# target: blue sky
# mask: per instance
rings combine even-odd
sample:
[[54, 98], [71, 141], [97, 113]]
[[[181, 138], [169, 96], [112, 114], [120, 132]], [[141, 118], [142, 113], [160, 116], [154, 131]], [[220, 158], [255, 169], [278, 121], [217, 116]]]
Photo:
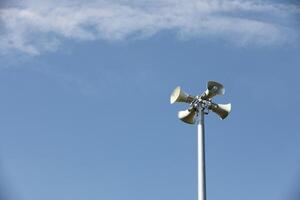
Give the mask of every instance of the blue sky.
[[0, 90], [2, 94], [0, 99], [1, 123], [0, 156], [1, 200], [51, 200], [55, 199], [70, 200], [95, 199], [112, 200], [197, 199], [196, 126], [186, 125], [177, 119], [177, 111], [187, 109], [185, 104], [169, 105], [169, 95], [178, 84], [187, 92], [195, 95], [202, 93], [208, 80], [215, 80], [225, 84], [226, 95], [214, 98], [217, 103], [232, 103], [232, 114], [222, 122], [212, 113], [206, 117], [207, 171], [207, 195], [209, 200], [225, 199], [236, 200], [298, 200], [300, 185], [299, 133], [300, 71], [299, 18], [300, 8], [296, 1], [227, 1], [183, 0], [127, 1], [123, 0], [105, 1], [96, 0], [84, 1], [50, 1], [25, 0], [10, 2], [4, 2], [0, 10], [1, 27], [0, 34]]

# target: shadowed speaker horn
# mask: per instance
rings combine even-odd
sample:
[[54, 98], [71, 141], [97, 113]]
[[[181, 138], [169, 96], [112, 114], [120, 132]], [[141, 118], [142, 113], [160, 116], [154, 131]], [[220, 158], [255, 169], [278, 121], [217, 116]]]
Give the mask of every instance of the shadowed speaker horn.
[[213, 103], [211, 107], [209, 108], [218, 115], [222, 120], [226, 118], [229, 114], [231, 110], [231, 106], [230, 102], [229, 104], [217, 104]]
[[223, 85], [217, 82], [213, 81], [208, 81], [207, 85], [207, 89], [202, 97], [202, 99], [210, 99], [215, 96], [218, 95], [224, 95], [225, 93], [225, 89]]
[[188, 110], [180, 111], [178, 113], [178, 118], [184, 122], [190, 124], [194, 124], [195, 122], [195, 117], [197, 113], [196, 112], [193, 108], [192, 110]]
[[191, 103], [194, 99], [194, 97], [190, 95], [189, 95], [183, 91], [182, 91], [180, 87], [179, 86], [175, 88], [170, 97], [170, 103], [172, 104], [176, 102], [180, 102]]

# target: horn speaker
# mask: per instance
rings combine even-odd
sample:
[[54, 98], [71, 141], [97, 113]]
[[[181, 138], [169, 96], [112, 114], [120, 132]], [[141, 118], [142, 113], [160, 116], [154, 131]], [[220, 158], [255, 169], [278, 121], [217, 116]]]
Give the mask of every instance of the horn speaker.
[[203, 97], [202, 95], [202, 99], [210, 99], [215, 96], [218, 95], [224, 95], [225, 93], [225, 89], [223, 85], [217, 82], [213, 81], [208, 81], [207, 86], [207, 90], [205, 91]]
[[210, 108], [213, 112], [217, 114], [222, 120], [226, 118], [230, 112], [231, 110], [231, 106], [230, 102], [229, 104], [216, 104], [214, 102]]
[[195, 122], [195, 117], [197, 113], [196, 112], [193, 108], [192, 110], [188, 110], [180, 111], [178, 113], [178, 118], [184, 122], [190, 124], [194, 124]]
[[170, 103], [172, 104], [176, 102], [180, 102], [191, 103], [194, 99], [194, 97], [186, 93], [185, 93], [179, 86], [175, 88], [170, 97]]

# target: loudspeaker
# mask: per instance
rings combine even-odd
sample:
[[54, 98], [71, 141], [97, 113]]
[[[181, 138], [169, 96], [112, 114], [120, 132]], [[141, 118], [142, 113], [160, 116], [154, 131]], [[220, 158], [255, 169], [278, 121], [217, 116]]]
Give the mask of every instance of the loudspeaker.
[[193, 110], [189, 110], [179, 111], [178, 114], [178, 118], [184, 122], [190, 124], [194, 124], [195, 122], [195, 117], [197, 113], [196, 113], [195, 109], [191, 109]]
[[225, 89], [223, 85], [217, 82], [213, 81], [208, 81], [207, 85], [207, 89], [201, 97], [201, 98], [206, 100], [210, 99], [215, 96], [218, 95], [224, 95], [225, 93]]
[[213, 103], [209, 109], [216, 113], [222, 120], [226, 118], [229, 114], [231, 110], [231, 106], [230, 102], [229, 104], [217, 104]]
[[188, 94], [181, 90], [181, 89], [179, 86], [175, 88], [170, 97], [170, 103], [172, 104], [176, 102], [180, 102], [191, 103], [194, 99], [194, 97]]

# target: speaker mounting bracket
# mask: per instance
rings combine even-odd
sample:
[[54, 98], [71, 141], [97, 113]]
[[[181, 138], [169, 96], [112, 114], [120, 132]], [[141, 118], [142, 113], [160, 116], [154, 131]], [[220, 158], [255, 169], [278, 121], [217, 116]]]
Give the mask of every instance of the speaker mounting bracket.
[[190, 105], [190, 109], [194, 109], [197, 113], [197, 117], [200, 111], [203, 111], [206, 116], [209, 112], [210, 108], [212, 104], [211, 100], [207, 100], [200, 98], [202, 97], [196, 96], [193, 101], [192, 101]]

